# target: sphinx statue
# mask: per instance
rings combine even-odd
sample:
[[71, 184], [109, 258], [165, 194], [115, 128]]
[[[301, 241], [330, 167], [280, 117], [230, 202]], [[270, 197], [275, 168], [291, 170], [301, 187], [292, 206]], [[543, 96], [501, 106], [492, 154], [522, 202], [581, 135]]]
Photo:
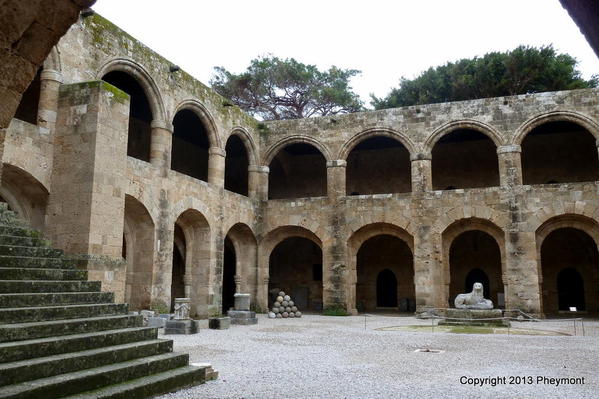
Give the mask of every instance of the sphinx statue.
[[483, 293], [483, 285], [477, 281], [473, 286], [472, 292], [463, 294], [459, 294], [455, 299], [454, 304], [456, 309], [478, 309], [482, 310], [493, 309], [493, 305], [492, 301], [484, 298]]

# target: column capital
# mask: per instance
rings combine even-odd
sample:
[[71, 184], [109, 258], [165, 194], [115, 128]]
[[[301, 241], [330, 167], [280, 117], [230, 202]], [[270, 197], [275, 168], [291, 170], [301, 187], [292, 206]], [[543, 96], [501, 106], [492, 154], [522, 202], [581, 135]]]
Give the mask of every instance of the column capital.
[[521, 147], [520, 145], [512, 144], [512, 145], [497, 146], [497, 154], [512, 153], [521, 153]]
[[226, 156], [226, 151], [220, 148], [221, 147], [211, 146], [213, 147], [209, 147], [209, 155], [216, 155], [224, 157]]
[[267, 173], [269, 173], [269, 168], [268, 166], [250, 165], [248, 167], [248, 172]]
[[410, 155], [410, 159], [411, 161], [428, 160], [432, 160], [432, 154], [429, 152], [424, 152], [422, 153], [415, 153]]
[[347, 166], [347, 162], [344, 160], [332, 160], [326, 162], [326, 166], [327, 168], [336, 167], [345, 167]]
[[42, 70], [40, 77], [41, 81], [46, 80], [55, 81], [59, 83], [63, 83], [63, 77], [61, 72], [55, 70], [51, 70], [50, 69], [46, 70]]
[[174, 129], [173, 125], [170, 123], [165, 121], [159, 120], [153, 120], [151, 123], [151, 128], [158, 128], [169, 131], [169, 132], [173, 133]]

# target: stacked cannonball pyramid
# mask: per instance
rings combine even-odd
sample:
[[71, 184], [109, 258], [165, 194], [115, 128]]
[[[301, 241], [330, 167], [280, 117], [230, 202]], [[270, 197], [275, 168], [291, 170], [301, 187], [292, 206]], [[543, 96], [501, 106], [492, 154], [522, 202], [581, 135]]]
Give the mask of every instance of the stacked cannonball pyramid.
[[301, 317], [302, 315], [295, 305], [290, 296], [284, 293], [286, 292], [280, 291], [277, 297], [269, 314], [269, 318], [288, 318]]

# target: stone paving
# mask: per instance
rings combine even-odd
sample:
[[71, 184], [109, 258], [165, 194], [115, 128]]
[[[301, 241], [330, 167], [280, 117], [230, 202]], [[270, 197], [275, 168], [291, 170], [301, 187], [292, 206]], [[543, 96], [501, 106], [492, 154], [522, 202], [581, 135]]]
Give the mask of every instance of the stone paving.
[[[219, 331], [204, 329], [194, 336], [168, 336], [175, 340], [175, 350], [189, 352], [193, 362], [209, 361], [220, 373], [219, 379], [198, 387], [163, 396], [170, 399], [183, 398], [463, 398], [471, 397], [482, 398], [596, 398], [599, 387], [596, 370], [599, 356], [599, 320], [587, 320], [584, 325], [586, 336], [546, 336], [471, 334], [433, 333], [425, 329], [417, 332], [376, 330], [382, 327], [418, 325], [430, 325], [430, 321], [406, 317], [376, 315], [345, 317], [328, 317], [316, 315], [306, 315], [300, 319], [269, 319], [264, 315], [259, 315], [259, 324], [251, 326], [233, 326], [228, 330]], [[541, 329], [573, 334], [573, 322], [542, 322], [533, 323], [513, 322], [514, 328]], [[443, 353], [417, 353], [418, 348], [441, 349]], [[550, 379], [568, 378], [570, 382]], [[581, 334], [580, 322], [576, 333]]]

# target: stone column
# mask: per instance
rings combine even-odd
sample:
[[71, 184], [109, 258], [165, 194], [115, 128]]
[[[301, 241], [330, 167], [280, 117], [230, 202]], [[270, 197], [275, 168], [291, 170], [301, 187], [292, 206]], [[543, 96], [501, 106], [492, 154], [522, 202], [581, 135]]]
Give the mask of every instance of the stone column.
[[268, 186], [269, 168], [266, 166], [262, 166], [250, 165], [248, 168], [249, 177], [249, 181], [248, 190], [250, 198], [254, 198], [260, 200], [268, 200]]
[[[419, 224], [414, 237], [414, 276], [416, 307], [416, 312], [421, 312], [432, 307], [446, 307], [446, 303], [443, 302], [445, 288], [443, 282], [442, 272], [438, 260], [434, 258], [435, 250], [435, 244], [433, 235], [431, 231], [431, 227]], [[441, 252], [439, 247], [439, 253]]]
[[209, 150], [208, 175], [208, 182], [220, 188], [224, 188], [225, 161], [226, 152], [222, 149], [218, 147], [210, 147]]
[[153, 120], [151, 124], [151, 138], [150, 161], [152, 165], [165, 171], [170, 169], [171, 165], [172, 137], [174, 128], [170, 123], [158, 120]]
[[235, 293], [243, 293], [243, 280], [242, 276], [238, 275], [235, 275], [234, 278], [235, 285], [236, 289], [235, 288]]
[[411, 155], [412, 192], [421, 192], [432, 191], [432, 157], [430, 153], [420, 153]]
[[347, 162], [344, 160], [335, 160], [327, 162], [327, 195], [331, 198], [335, 198], [346, 195], [346, 168]]
[[510, 145], [506, 146], [501, 146], [497, 147], [498, 160], [499, 164], [500, 184], [503, 187], [511, 187], [521, 185], [523, 182], [522, 177], [521, 154], [521, 147], [518, 145]]
[[269, 277], [264, 275], [263, 270], [260, 274], [258, 281], [258, 294], [257, 303], [258, 307], [265, 310], [268, 309], [271, 304], [268, 303], [268, 293]]
[[62, 75], [60, 72], [53, 70], [43, 70], [41, 74], [41, 79], [40, 96], [38, 106], [38, 115], [37, 117], [38, 125], [47, 128], [53, 132], [56, 124], [58, 107], [59, 89], [62, 82]]
[[184, 291], [185, 297], [190, 298], [191, 298], [192, 289], [193, 277], [187, 270], [183, 277], [184, 287]]

